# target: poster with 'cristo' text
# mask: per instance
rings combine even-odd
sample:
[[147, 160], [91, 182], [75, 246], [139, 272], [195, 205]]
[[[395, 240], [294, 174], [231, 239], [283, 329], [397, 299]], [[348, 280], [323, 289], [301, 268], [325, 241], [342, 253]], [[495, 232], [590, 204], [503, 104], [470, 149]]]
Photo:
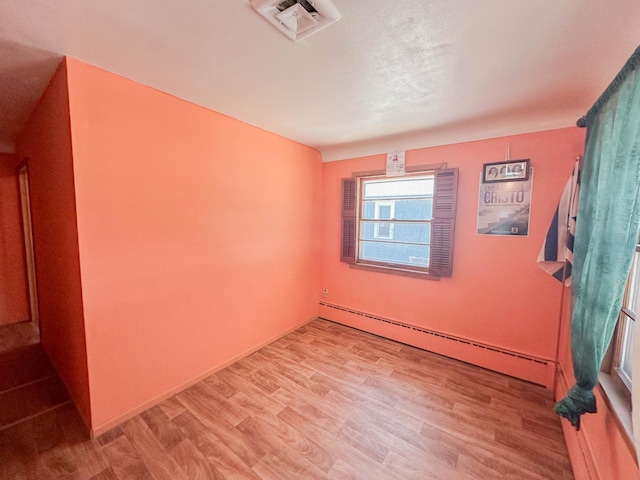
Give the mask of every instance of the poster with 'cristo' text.
[[527, 181], [517, 181], [498, 183], [483, 183], [481, 174], [480, 180], [477, 227], [477, 234], [484, 235], [527, 236], [529, 232], [529, 226], [533, 177], [533, 168], [530, 168], [530, 173]]

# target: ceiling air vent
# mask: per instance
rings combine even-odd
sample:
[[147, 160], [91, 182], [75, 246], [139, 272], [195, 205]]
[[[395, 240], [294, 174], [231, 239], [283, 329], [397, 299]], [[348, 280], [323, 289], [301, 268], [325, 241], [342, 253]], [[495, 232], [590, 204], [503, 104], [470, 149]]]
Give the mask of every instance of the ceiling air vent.
[[252, 7], [268, 21], [289, 38], [294, 41], [301, 40], [339, 20], [342, 16], [330, 0], [251, 0]]

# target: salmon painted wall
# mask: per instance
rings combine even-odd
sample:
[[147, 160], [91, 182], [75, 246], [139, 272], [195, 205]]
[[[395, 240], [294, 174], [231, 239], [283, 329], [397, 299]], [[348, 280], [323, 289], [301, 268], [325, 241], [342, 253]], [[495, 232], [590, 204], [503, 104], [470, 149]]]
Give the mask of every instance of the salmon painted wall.
[[18, 157], [11, 154], [0, 153], [0, 306], [0, 326], [30, 320], [24, 244], [22, 229], [21, 212], [17, 171]]
[[79, 241], [92, 408], [92, 429], [98, 432], [212, 370], [317, 316], [321, 244], [320, 225], [321, 157], [318, 151], [69, 58], [68, 58], [70, 99]]
[[[634, 454], [625, 441], [613, 412], [607, 404], [599, 387], [595, 389], [598, 412], [594, 414], [586, 414], [582, 417], [580, 433], [576, 431], [566, 419], [562, 421], [564, 433], [574, 470], [575, 480], [608, 479], [636, 479], [640, 477]], [[566, 288], [564, 294], [565, 298], [563, 311], [559, 361], [561, 365], [561, 374], [556, 392], [556, 398], [560, 399], [565, 397], [569, 389], [575, 382], [571, 360], [570, 343], [570, 318], [571, 288]]]
[[[380, 155], [351, 159], [323, 164], [323, 240], [321, 288], [329, 291], [327, 302], [509, 350], [547, 359], [555, 359], [561, 289], [558, 283], [535, 264], [545, 234], [577, 155], [583, 151], [584, 131], [577, 128], [564, 129], [408, 151], [405, 158], [408, 166], [446, 162], [448, 166], [460, 168], [454, 252], [453, 276], [432, 281], [355, 269], [339, 261], [340, 231], [340, 179], [358, 171], [384, 169], [386, 155]], [[475, 233], [478, 205], [479, 179], [483, 163], [500, 161], [504, 156], [506, 143], [510, 143], [511, 159], [530, 158], [534, 171], [530, 232], [528, 237], [479, 236]], [[421, 334], [407, 331], [408, 336]]]
[[80, 279], [74, 187], [66, 69], [63, 61], [17, 140], [17, 151], [20, 159], [28, 158], [31, 203], [41, 336], [43, 345], [68, 389], [85, 421], [90, 418], [90, 409], [81, 286]]

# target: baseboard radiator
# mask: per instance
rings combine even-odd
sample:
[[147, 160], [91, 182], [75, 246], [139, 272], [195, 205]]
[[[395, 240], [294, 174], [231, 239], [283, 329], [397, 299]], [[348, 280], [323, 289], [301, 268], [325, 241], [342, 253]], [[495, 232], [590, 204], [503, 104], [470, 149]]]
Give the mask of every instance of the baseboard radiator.
[[410, 345], [440, 354], [538, 384], [543, 385], [549, 389], [553, 389], [555, 370], [555, 364], [552, 360], [541, 358], [440, 332], [341, 306], [320, 301], [320, 317]]

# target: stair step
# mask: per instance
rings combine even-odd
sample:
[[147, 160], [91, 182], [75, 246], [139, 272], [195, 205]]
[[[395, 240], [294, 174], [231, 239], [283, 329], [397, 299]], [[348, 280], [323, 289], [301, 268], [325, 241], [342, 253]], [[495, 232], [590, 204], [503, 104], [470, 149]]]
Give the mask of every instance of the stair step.
[[14, 324], [0, 326], [0, 354], [22, 346], [37, 344], [40, 342], [40, 336], [38, 326], [33, 323], [35, 322], [26, 321]]
[[54, 375], [8, 390], [0, 394], [0, 430], [8, 427], [16, 423], [35, 416], [62, 405], [70, 401], [68, 394], [61, 380], [57, 376]]
[[7, 352], [0, 353], [0, 394], [5, 391], [55, 374], [55, 370], [44, 350], [40, 344], [36, 344], [17, 348]]

